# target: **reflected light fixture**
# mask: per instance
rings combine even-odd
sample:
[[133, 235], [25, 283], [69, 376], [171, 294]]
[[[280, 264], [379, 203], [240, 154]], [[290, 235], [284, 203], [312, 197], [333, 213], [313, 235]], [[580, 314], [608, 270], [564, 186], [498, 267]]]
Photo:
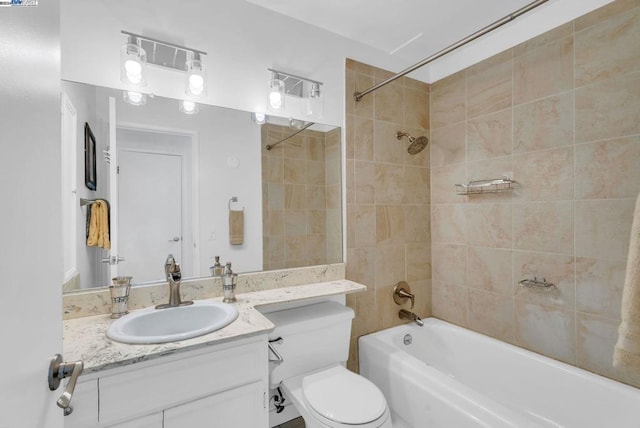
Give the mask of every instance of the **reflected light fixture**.
[[203, 66], [199, 52], [188, 52], [187, 55], [188, 59], [186, 63], [187, 70], [186, 71], [186, 76], [185, 93], [190, 96], [201, 96], [206, 95], [206, 83], [204, 66]]
[[271, 78], [268, 83], [268, 106], [270, 110], [280, 110], [284, 108], [285, 95], [300, 98], [304, 101], [301, 113], [308, 115], [322, 116], [323, 102], [321, 95], [320, 87], [323, 83], [318, 81], [298, 76], [282, 71], [272, 69], [268, 69], [271, 73]]
[[126, 103], [136, 106], [141, 106], [146, 104], [147, 100], [147, 95], [143, 93], [132, 91], [125, 90], [123, 93], [123, 98]]
[[129, 34], [127, 43], [125, 43], [121, 48], [121, 81], [130, 85], [137, 87], [141, 87], [146, 85], [145, 75], [146, 63], [146, 51], [141, 47], [139, 38]]
[[272, 110], [280, 110], [284, 109], [285, 105], [285, 86], [284, 81], [280, 80], [277, 72], [272, 72], [272, 77], [268, 83], [268, 107]]
[[260, 125], [265, 124], [267, 121], [267, 115], [264, 113], [259, 112], [255, 112], [250, 114], [253, 122]]
[[179, 110], [184, 113], [187, 114], [196, 114], [199, 112], [199, 108], [198, 104], [192, 101], [186, 100], [181, 100], [179, 104]]
[[291, 118], [289, 120], [289, 127], [293, 129], [302, 130], [305, 126], [305, 122], [302, 120]]

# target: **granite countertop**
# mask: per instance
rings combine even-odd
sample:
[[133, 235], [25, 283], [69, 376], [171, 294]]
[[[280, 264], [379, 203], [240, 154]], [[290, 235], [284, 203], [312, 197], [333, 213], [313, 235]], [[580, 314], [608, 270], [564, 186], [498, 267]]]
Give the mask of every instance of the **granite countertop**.
[[[150, 360], [179, 352], [196, 349], [222, 342], [268, 332], [274, 328], [273, 324], [255, 308], [258, 306], [299, 301], [321, 297], [365, 291], [366, 286], [347, 280], [337, 280], [333, 281], [273, 289], [236, 295], [238, 300], [234, 305], [239, 313], [237, 320], [224, 328], [199, 337], [182, 341], [160, 344], [138, 345], [123, 344], [108, 339], [104, 333], [113, 321], [108, 314], [65, 320], [63, 324], [64, 332], [63, 345], [65, 361], [83, 360], [85, 374]], [[206, 300], [221, 301], [221, 297]]]

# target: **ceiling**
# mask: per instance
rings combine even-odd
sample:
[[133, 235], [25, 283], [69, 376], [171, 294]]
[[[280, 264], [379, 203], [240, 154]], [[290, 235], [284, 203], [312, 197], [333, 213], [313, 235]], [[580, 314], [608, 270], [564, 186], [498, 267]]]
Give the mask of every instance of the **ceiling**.
[[531, 0], [340, 0], [245, 0], [248, 2], [326, 30], [383, 51], [405, 62], [414, 63], [435, 53], [497, 20], [506, 16], [531, 2]]

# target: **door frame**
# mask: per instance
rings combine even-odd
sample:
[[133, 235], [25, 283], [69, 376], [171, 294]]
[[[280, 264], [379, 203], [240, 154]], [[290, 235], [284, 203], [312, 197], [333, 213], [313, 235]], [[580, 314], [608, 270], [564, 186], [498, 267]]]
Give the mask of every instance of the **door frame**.
[[[116, 122], [116, 128], [120, 129], [145, 132], [172, 134], [185, 137], [190, 139], [191, 151], [191, 164], [186, 166], [191, 170], [191, 190], [190, 194], [191, 200], [191, 212], [189, 216], [183, 216], [183, 222], [191, 221], [190, 252], [193, 258], [192, 263], [193, 276], [202, 276], [200, 273], [200, 245], [199, 238], [200, 234], [199, 209], [199, 172], [197, 155], [199, 151], [198, 133], [190, 130], [129, 122]], [[183, 191], [182, 197], [181, 206], [185, 207], [185, 202], [186, 192]], [[149, 153], [170, 154], [163, 151], [156, 151], [148, 150]], [[118, 151], [123, 148], [118, 144]]]

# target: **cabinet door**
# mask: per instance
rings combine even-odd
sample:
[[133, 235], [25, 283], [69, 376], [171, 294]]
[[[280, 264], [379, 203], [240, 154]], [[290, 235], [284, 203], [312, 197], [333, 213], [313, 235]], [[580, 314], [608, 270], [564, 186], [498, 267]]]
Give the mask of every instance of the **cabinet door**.
[[114, 425], [109, 426], [108, 428], [163, 428], [163, 416], [162, 411], [154, 414], [124, 422]]
[[164, 411], [164, 428], [230, 428], [268, 428], [268, 414], [265, 403], [266, 391], [262, 382], [257, 382], [232, 389], [169, 409]]

